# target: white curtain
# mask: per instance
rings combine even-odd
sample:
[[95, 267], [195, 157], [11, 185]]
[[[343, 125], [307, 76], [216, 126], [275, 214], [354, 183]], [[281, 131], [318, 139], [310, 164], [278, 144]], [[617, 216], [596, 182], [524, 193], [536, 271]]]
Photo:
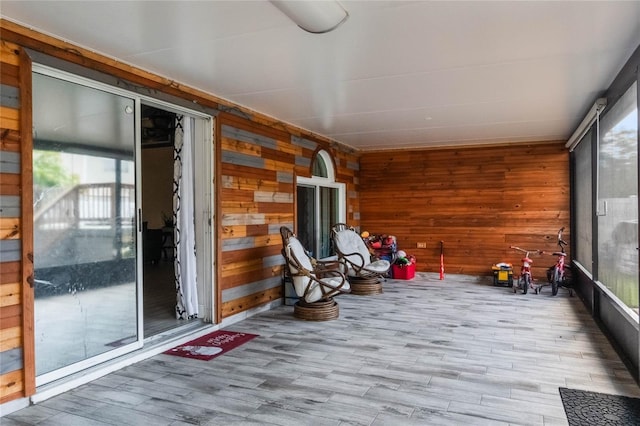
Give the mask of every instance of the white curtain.
[[196, 270], [195, 232], [194, 199], [193, 153], [194, 143], [194, 136], [193, 132], [194, 122], [192, 118], [179, 115], [176, 119], [176, 130], [174, 148], [174, 191], [173, 195], [175, 234], [175, 279], [177, 295], [176, 314], [177, 319], [190, 319], [198, 317], [198, 308]]

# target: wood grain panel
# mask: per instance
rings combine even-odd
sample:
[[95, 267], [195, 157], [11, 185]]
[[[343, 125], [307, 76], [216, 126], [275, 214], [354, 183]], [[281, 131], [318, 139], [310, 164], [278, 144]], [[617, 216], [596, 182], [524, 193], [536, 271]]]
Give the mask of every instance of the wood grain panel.
[[247, 259], [254, 258], [262, 258], [280, 254], [282, 247], [277, 245], [258, 247], [248, 249], [232, 251], [228, 252], [224, 252], [221, 257], [221, 262], [219, 263], [221, 266], [227, 264], [240, 261]]
[[336, 180], [338, 181], [345, 182], [349, 182], [353, 180], [357, 175], [357, 174], [356, 170], [351, 173], [347, 173], [341, 172], [336, 173]]
[[0, 376], [0, 404], [22, 396], [23, 384], [23, 374], [22, 370], [15, 370], [17, 371], [10, 372]]
[[[255, 258], [251, 259], [245, 259], [236, 262], [224, 264], [221, 269], [222, 275], [223, 278], [242, 273], [246, 272], [250, 272], [262, 269], [263, 265], [263, 262], [261, 258]], [[252, 281], [257, 281], [257, 279], [253, 279]]]
[[276, 300], [283, 298], [283, 290], [282, 285], [268, 290], [263, 291], [241, 298], [231, 301], [222, 304], [222, 316], [227, 317], [264, 304]]
[[309, 166], [295, 166], [294, 171], [297, 177], [305, 177], [309, 178], [313, 175]]
[[[265, 218], [265, 223], [274, 225], [292, 223], [294, 222], [294, 217], [293, 213], [267, 213], [269, 214], [264, 214]], [[288, 204], [292, 210], [293, 208], [293, 204]]]
[[[15, 349], [19, 354], [24, 353], [23, 328], [28, 319], [24, 318], [23, 311], [32, 312], [31, 308], [23, 308], [24, 300], [22, 277], [23, 273], [22, 262], [15, 261], [0, 263], [0, 350], [6, 358], [6, 351], [14, 352], [11, 356], [15, 362]], [[11, 152], [11, 157], [16, 158], [14, 153], [22, 153], [24, 148], [20, 130], [30, 123], [21, 114], [21, 98], [31, 93], [23, 88], [11, 93], [8, 98], [3, 97], [3, 106], [0, 106], [0, 150]], [[1, 83], [6, 87], [20, 87], [24, 72], [21, 68], [20, 47], [3, 41], [0, 45], [0, 64]], [[23, 356], [19, 363], [11, 366], [16, 370], [0, 375], [0, 403], [26, 395], [25, 377], [31, 370], [23, 367], [27, 358]], [[20, 228], [21, 218], [13, 216], [15, 212], [5, 209], [5, 214], [0, 219], [0, 240], [22, 240], [25, 236]], [[13, 166], [4, 170], [9, 173], [0, 173], [0, 196], [17, 196], [24, 195], [22, 190], [24, 179], [22, 175], [11, 170]], [[36, 378], [26, 378], [28, 383]], [[17, 215], [22, 215], [23, 211], [17, 211]], [[24, 196], [21, 200], [21, 206], [25, 201]], [[30, 109], [22, 110], [30, 114]], [[31, 238], [30, 233], [25, 238]], [[21, 158], [23, 165], [25, 159]], [[27, 196], [26, 201], [31, 201]]]
[[21, 207], [22, 205], [20, 220], [22, 226], [21, 233], [22, 240], [21, 269], [22, 298], [21, 303], [23, 308], [22, 337], [21, 345], [23, 357], [23, 389], [25, 397], [36, 393], [35, 368], [35, 332], [34, 328], [35, 306], [35, 298], [33, 286], [29, 283], [34, 277], [33, 255], [34, 250], [33, 213], [33, 174], [32, 170], [33, 158], [33, 127], [32, 114], [33, 110], [32, 101], [32, 64], [31, 59], [23, 48], [19, 48], [19, 76], [21, 107], [20, 120], [20, 128], [25, 130], [21, 137]]
[[277, 175], [276, 171], [272, 170], [261, 169], [245, 166], [222, 162], [219, 167], [222, 175], [233, 176], [237, 178], [242, 177], [259, 180], [276, 181], [277, 179]]
[[280, 192], [295, 193], [295, 187], [293, 183], [287, 182], [278, 182], [277, 192], [278, 191]]
[[222, 149], [225, 150], [260, 157], [262, 148], [258, 145], [247, 142], [236, 140], [229, 137], [223, 136], [221, 142]]
[[232, 201], [239, 202], [237, 201], [244, 202], [254, 202], [254, 191], [250, 190], [235, 190], [223, 188], [220, 193], [221, 193], [222, 198], [225, 202]]
[[[0, 284], [0, 307], [5, 307], [13, 305], [20, 305], [21, 301], [21, 283], [17, 280], [15, 282], [7, 283]], [[1, 325], [4, 327], [4, 324]]]
[[16, 130], [20, 130], [20, 119], [19, 110], [12, 108], [0, 106], [0, 129]]
[[0, 82], [4, 85], [12, 86], [17, 88], [19, 85], [19, 67], [13, 64], [3, 62], [0, 71]]
[[22, 310], [20, 305], [13, 305], [5, 307], [0, 305], [0, 320], [2, 323], [2, 328], [11, 328], [21, 326], [22, 322], [22, 316], [21, 314]]
[[20, 239], [20, 228], [19, 226], [20, 222], [18, 218], [6, 218], [0, 217], [0, 239]]
[[267, 213], [276, 214], [283, 211], [290, 211], [292, 208], [292, 202], [288, 203], [266, 202], [259, 202], [255, 204], [257, 204], [258, 212], [261, 213]]
[[11, 65], [18, 66], [20, 62], [19, 53], [20, 46], [10, 42], [3, 40], [0, 43], [0, 62]]
[[21, 175], [17, 174], [9, 173], [0, 173], [0, 195], [20, 195], [21, 193], [20, 189]]
[[279, 191], [281, 183], [277, 182], [275, 179], [271, 181], [262, 179], [257, 179], [242, 177], [223, 175], [221, 184], [223, 188], [234, 190], [254, 190], [256, 189], [262, 191]]
[[[285, 206], [293, 202], [293, 192], [284, 193], [286, 192], [269, 191], [265, 191], [257, 190], [254, 193], [254, 201], [262, 203], [277, 203]], [[291, 206], [288, 206], [279, 211], [284, 211], [288, 210]]]
[[0, 284], [4, 284], [16, 282], [20, 282], [20, 277], [21, 267], [20, 262], [5, 262], [1, 264], [0, 273]]
[[[226, 290], [225, 294], [232, 294], [228, 290], [275, 277], [280, 275], [280, 267], [265, 266], [272, 256], [280, 254], [281, 238], [279, 234], [270, 234], [270, 227], [293, 222], [294, 207], [293, 200], [293, 160], [298, 148], [282, 149], [289, 136], [226, 114], [220, 114], [220, 127], [224, 128], [221, 149], [226, 152], [220, 165], [221, 183], [219, 190], [221, 224], [219, 234], [223, 243], [224, 251], [220, 251], [218, 276], [219, 291]], [[249, 309], [282, 297], [282, 289], [279, 287], [225, 302], [221, 306], [222, 318]], [[281, 173], [289, 172], [289, 177]]]
[[265, 169], [270, 170], [279, 171], [286, 170], [290, 170], [291, 168], [291, 164], [284, 161], [277, 160], [265, 159], [264, 164], [265, 162]]
[[[0, 320], [4, 321], [5, 319], [13, 317], [18, 317], [22, 315], [22, 307], [19, 305], [13, 305], [11, 306], [4, 306], [0, 307]], [[11, 326], [8, 326], [4, 328], [7, 328]], [[3, 322], [3, 326], [5, 325]], [[13, 326], [12, 324], [11, 327]]]
[[250, 225], [228, 226], [223, 226], [221, 230], [223, 238], [237, 238], [249, 236], [254, 236], [266, 234], [268, 233], [268, 225], [264, 224], [259, 225]]
[[257, 122], [252, 120], [253, 116], [241, 117], [237, 115], [224, 112], [220, 112], [219, 116], [221, 125], [220, 126], [222, 129], [222, 125], [228, 125], [243, 130], [257, 133], [264, 136], [277, 140], [284, 141], [288, 141], [289, 135], [292, 132], [288, 128], [276, 125], [276, 122], [271, 125], [267, 125], [263, 122]]
[[282, 239], [280, 234], [268, 234], [266, 235], [262, 235], [254, 237], [255, 238], [256, 246], [264, 247], [269, 246], [276, 246], [280, 247], [282, 244]]
[[260, 262], [260, 267], [242, 272], [233, 271], [236, 273], [224, 277], [222, 285], [223, 290], [235, 287], [244, 284], [248, 282], [257, 281], [277, 276], [281, 276], [282, 272], [282, 265], [278, 265], [265, 268], [262, 267], [262, 262]]
[[11, 349], [18, 348], [22, 346], [22, 329], [21, 324], [13, 327], [5, 328], [0, 329], [0, 353]]
[[221, 201], [220, 203], [226, 214], [255, 214], [259, 213], [259, 207], [258, 203], [251, 201]]
[[[521, 255], [508, 248], [513, 245], [552, 251], [555, 247], [555, 234], [561, 226], [569, 227], [569, 156], [562, 144], [554, 142], [490, 147], [372, 152], [362, 154], [360, 161], [360, 200], [362, 229], [376, 234], [383, 233], [395, 235], [400, 248], [417, 257], [417, 270], [437, 272], [439, 268], [440, 240], [445, 242], [445, 269], [450, 273], [491, 275], [491, 264], [504, 261], [519, 265]], [[534, 260], [534, 277], [544, 278], [546, 268], [553, 263], [553, 258], [540, 257]], [[426, 249], [417, 249], [419, 241], [428, 244]]]
[[273, 149], [263, 147], [261, 153], [263, 158], [280, 162], [284, 162], [285, 164], [290, 165], [294, 163], [295, 159], [295, 154]]
[[301, 148], [290, 143], [288, 134], [286, 140], [276, 140], [277, 151], [283, 153], [290, 154], [291, 163], [293, 163], [293, 160], [296, 155], [301, 155]]
[[223, 213], [222, 215], [221, 222], [222, 226], [245, 225], [261, 225], [266, 223], [265, 214], [257, 213], [246, 213], [248, 214], [240, 213]]
[[4, 129], [0, 128], [0, 150], [6, 151], [17, 152], [20, 150], [20, 132], [14, 130], [8, 129]]

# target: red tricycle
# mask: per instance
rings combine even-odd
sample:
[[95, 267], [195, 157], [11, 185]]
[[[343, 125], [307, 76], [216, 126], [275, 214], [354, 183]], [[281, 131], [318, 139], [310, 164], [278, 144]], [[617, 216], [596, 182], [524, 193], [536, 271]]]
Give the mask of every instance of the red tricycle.
[[533, 288], [532, 284], [533, 280], [531, 271], [531, 267], [533, 260], [529, 257], [530, 253], [536, 253], [540, 254], [542, 252], [539, 250], [530, 250], [524, 249], [514, 246], [509, 247], [521, 252], [526, 253], [522, 259], [522, 264], [520, 272], [520, 276], [518, 278], [517, 285], [512, 286], [515, 294], [518, 288], [522, 289], [523, 294], [527, 294], [529, 288]]
[[[573, 296], [573, 291], [570, 285], [570, 279], [569, 274], [571, 268], [567, 268], [565, 263], [566, 257], [565, 246], [569, 244], [562, 239], [562, 234], [564, 230], [564, 226], [558, 231], [557, 238], [557, 243], [561, 250], [552, 253], [544, 252], [542, 253], [557, 256], [556, 264], [547, 270], [547, 280], [552, 289], [552, 294], [553, 296], [557, 295], [559, 287], [564, 287], [568, 289], [570, 296]], [[542, 285], [536, 289], [536, 293], [540, 292]]]

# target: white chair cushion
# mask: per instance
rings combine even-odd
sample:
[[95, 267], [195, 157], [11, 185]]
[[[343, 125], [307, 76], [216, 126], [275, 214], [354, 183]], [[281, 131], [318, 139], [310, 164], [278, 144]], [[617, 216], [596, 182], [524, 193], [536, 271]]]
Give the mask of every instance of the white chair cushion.
[[[332, 285], [337, 286], [342, 282], [342, 278], [340, 277], [331, 277], [333, 278], [329, 278], [329, 281]], [[350, 285], [349, 281], [345, 279], [344, 282], [343, 286], [340, 288], [345, 291], [350, 290]], [[323, 279], [322, 282], [327, 281], [327, 279]]]
[[384, 273], [389, 270], [391, 266], [390, 262], [386, 260], [382, 259], [373, 262], [366, 266], [366, 270], [373, 271], [379, 273]]
[[[313, 271], [313, 267], [310, 260], [298, 239], [294, 237], [289, 237], [289, 243], [286, 248], [287, 250], [287, 257], [292, 260], [295, 258], [301, 266], [309, 271]], [[297, 275], [299, 271], [295, 264], [291, 262], [290, 269], [293, 276], [292, 279], [296, 293], [299, 297], [303, 297], [307, 287], [312, 280], [308, 277], [303, 275]], [[315, 293], [320, 292], [320, 289], [314, 289], [314, 291], [310, 291], [305, 300], [312, 297], [317, 297]], [[309, 303], [312, 303], [308, 300]]]
[[[363, 269], [363, 271], [371, 272], [381, 274], [385, 273], [390, 269], [391, 265], [389, 261], [382, 259], [380, 259], [366, 265]], [[348, 276], [353, 277], [358, 276], [357, 272], [352, 268], [350, 267], [347, 273]]]
[[[290, 265], [291, 272], [294, 276], [292, 278], [296, 294], [300, 297], [304, 297], [304, 300], [308, 303], [312, 303], [323, 298], [323, 293], [320, 284], [309, 277], [302, 275], [294, 275], [299, 272], [295, 265]], [[292, 253], [300, 264], [300, 266], [310, 271], [310, 275], [315, 278], [314, 269], [310, 259], [307, 255], [305, 250], [297, 238], [291, 236], [287, 247], [288, 257], [292, 259]], [[342, 279], [338, 277], [330, 277], [319, 280], [325, 282], [334, 287], [341, 285]], [[342, 289], [347, 290], [350, 288], [349, 283], [345, 282]], [[310, 288], [305, 297], [305, 291], [310, 284]], [[325, 289], [327, 292], [329, 289]]]
[[310, 271], [314, 269], [310, 259], [301, 243], [297, 238], [293, 236], [289, 238], [288, 250], [289, 248], [289, 258], [293, 254], [302, 267]]
[[314, 280], [310, 290], [305, 297], [305, 290], [309, 284], [312, 280], [306, 276], [294, 276], [293, 279], [294, 288], [296, 293], [299, 297], [304, 297], [305, 302], [311, 303], [321, 299], [322, 297], [322, 293], [317, 282], [315, 282]]
[[[312, 281], [310, 290], [304, 298], [307, 303], [312, 303], [323, 298], [323, 294], [320, 283], [316, 281]], [[304, 294], [304, 290], [311, 280], [307, 277], [299, 277], [293, 277], [294, 284], [294, 288], [296, 288], [296, 292], [298, 292], [298, 287], [301, 287], [301, 292], [298, 294], [301, 298]], [[319, 280], [334, 287], [339, 286], [343, 279], [336, 277], [330, 277]], [[350, 287], [348, 281], [346, 281], [341, 289], [348, 290]], [[326, 287], [324, 292], [331, 291], [330, 287]], [[300, 281], [297, 285], [296, 281]]]
[[[362, 238], [354, 231], [349, 229], [345, 229], [336, 233], [334, 241], [338, 249], [344, 254], [357, 253], [361, 254], [362, 258], [354, 254], [344, 257], [350, 262], [359, 266], [365, 266], [370, 263], [371, 255]], [[364, 264], [362, 263], [364, 258]]]

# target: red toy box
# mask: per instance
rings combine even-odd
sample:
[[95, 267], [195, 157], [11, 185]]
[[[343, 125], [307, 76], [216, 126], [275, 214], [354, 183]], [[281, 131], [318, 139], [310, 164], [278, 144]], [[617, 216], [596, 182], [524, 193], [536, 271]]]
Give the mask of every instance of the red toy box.
[[416, 263], [411, 263], [407, 265], [402, 265], [402, 266], [394, 264], [392, 266], [393, 279], [398, 279], [409, 280], [415, 278], [415, 273]]

